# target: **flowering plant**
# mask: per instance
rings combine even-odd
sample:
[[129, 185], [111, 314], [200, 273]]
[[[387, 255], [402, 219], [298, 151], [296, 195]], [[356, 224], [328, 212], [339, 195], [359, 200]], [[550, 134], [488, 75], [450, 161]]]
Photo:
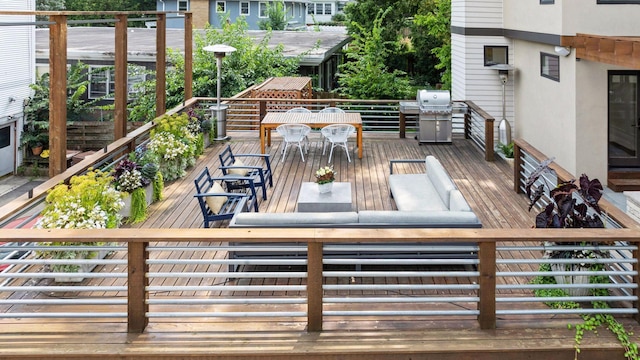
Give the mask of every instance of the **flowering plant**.
[[131, 160], [125, 159], [119, 162], [115, 167], [114, 182], [117, 190], [124, 192], [131, 193], [136, 189], [149, 185], [151, 180], [144, 178], [140, 170], [140, 166]]
[[335, 180], [335, 176], [336, 172], [334, 172], [333, 168], [328, 166], [327, 166], [319, 168], [315, 173], [316, 181], [316, 183], [320, 184], [324, 184], [334, 182]]

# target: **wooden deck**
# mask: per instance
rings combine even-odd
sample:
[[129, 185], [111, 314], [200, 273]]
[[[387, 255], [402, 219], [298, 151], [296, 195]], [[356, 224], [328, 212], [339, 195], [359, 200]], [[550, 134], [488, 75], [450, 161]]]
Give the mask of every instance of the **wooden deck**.
[[[498, 330], [480, 330], [475, 319], [453, 317], [429, 320], [407, 317], [401, 321], [388, 321], [367, 317], [326, 319], [322, 333], [306, 333], [305, 322], [289, 318], [256, 320], [214, 318], [181, 320], [169, 318], [153, 321], [143, 334], [127, 334], [125, 321], [68, 319], [4, 320], [0, 333], [0, 358], [82, 358], [155, 359], [159, 358], [258, 359], [496, 359], [524, 359], [528, 358], [573, 359], [574, 331], [566, 328], [566, 323], [579, 321], [574, 317], [548, 317], [529, 323], [526, 317], [500, 317]], [[481, 220], [485, 228], [530, 228], [535, 214], [527, 212], [527, 202], [524, 196], [513, 191], [511, 167], [504, 161], [486, 162], [481, 151], [469, 140], [457, 139], [451, 144], [420, 144], [412, 138], [398, 139], [397, 134], [391, 135], [365, 133], [362, 160], [353, 155], [351, 164], [339, 149], [333, 156], [338, 181], [352, 183], [355, 210], [394, 210], [387, 182], [390, 159], [421, 159], [430, 153], [440, 160]], [[194, 197], [193, 179], [205, 166], [219, 175], [217, 155], [227, 143], [217, 143], [209, 148], [186, 177], [166, 185], [163, 201], [150, 205], [148, 220], [131, 227], [148, 228], [202, 228], [202, 218], [200, 210]], [[320, 135], [316, 133], [311, 136], [311, 147], [305, 163], [301, 162], [298, 152], [290, 151], [285, 160], [281, 162], [279, 138], [275, 136], [268, 151], [271, 155], [275, 186], [268, 189], [268, 199], [260, 202], [260, 212], [294, 212], [301, 181], [313, 181], [314, 170], [326, 164], [328, 155], [322, 155]], [[590, 359], [622, 358], [623, 351], [616, 339], [603, 328], [598, 335], [586, 334], [583, 342], [581, 358]], [[258, 153], [260, 146], [256, 133], [232, 132], [230, 143], [235, 153]], [[396, 171], [423, 171], [422, 165], [408, 165]], [[623, 319], [625, 325], [639, 327], [630, 319]], [[187, 291], [173, 296], [195, 296]], [[185, 251], [180, 257], [195, 256]], [[520, 256], [540, 257], [533, 253]], [[217, 258], [225, 254], [213, 254]]]

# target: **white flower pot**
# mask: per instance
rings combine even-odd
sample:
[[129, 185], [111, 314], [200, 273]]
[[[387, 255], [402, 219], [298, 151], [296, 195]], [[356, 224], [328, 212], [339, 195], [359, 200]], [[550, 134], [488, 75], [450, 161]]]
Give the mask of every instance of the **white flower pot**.
[[[589, 283], [589, 275], [554, 275], [557, 284], [579, 284], [583, 285]], [[575, 265], [569, 265], [566, 269], [564, 264], [551, 264], [551, 271], [587, 271], [590, 269]], [[566, 288], [562, 290], [567, 292], [571, 296], [588, 296], [590, 288]]]
[[318, 191], [321, 195], [322, 194], [331, 192], [333, 186], [333, 182], [329, 182], [329, 183], [322, 184], [318, 184]]
[[[131, 195], [127, 193], [127, 196], [123, 199], [124, 205], [120, 210], [119, 213], [123, 218], [129, 217], [131, 213]], [[145, 195], [147, 206], [149, 206], [153, 201], [153, 184], [151, 183], [145, 187]]]
[[[55, 282], [80, 282], [84, 280], [84, 278], [79, 276], [75, 276], [69, 275], [71, 276], [60, 276], [54, 278]], [[79, 273], [85, 273], [92, 272], [97, 265], [98, 264], [81, 264], [76, 272]], [[98, 250], [96, 256], [90, 259], [103, 259], [109, 254], [109, 250]], [[73, 272], [69, 272], [69, 274], [73, 274]], [[75, 258], [79, 259], [78, 257]]]

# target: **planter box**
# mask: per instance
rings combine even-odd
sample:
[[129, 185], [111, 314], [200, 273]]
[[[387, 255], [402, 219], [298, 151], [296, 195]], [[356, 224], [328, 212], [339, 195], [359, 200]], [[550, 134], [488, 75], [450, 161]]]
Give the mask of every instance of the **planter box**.
[[[131, 213], [131, 198], [130, 194], [122, 200], [125, 202], [123, 207], [119, 212], [119, 214], [124, 218], [129, 217]], [[145, 187], [145, 194], [147, 205], [148, 207], [153, 201], [153, 184], [150, 184]]]
[[[54, 278], [55, 282], [81, 282], [85, 279], [80, 276], [75, 276], [72, 275], [68, 276], [60, 276]], [[80, 265], [78, 270], [77, 273], [85, 273], [92, 272], [97, 265], [98, 264], [84, 264]], [[109, 254], [109, 250], [99, 250], [96, 257], [90, 259], [103, 259]], [[69, 274], [74, 274], [70, 272]]]

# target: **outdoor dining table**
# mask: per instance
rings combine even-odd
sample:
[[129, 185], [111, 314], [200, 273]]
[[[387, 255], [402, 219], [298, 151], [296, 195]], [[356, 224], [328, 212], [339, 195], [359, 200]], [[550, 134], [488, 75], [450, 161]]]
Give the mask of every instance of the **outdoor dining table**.
[[306, 124], [313, 128], [320, 128], [334, 124], [349, 124], [355, 126], [357, 135], [356, 140], [358, 151], [358, 158], [362, 158], [363, 153], [362, 138], [362, 121], [360, 113], [294, 113], [278, 112], [268, 112], [260, 123], [260, 139], [261, 153], [265, 154], [265, 141], [267, 146], [271, 146], [271, 131], [282, 124]]

